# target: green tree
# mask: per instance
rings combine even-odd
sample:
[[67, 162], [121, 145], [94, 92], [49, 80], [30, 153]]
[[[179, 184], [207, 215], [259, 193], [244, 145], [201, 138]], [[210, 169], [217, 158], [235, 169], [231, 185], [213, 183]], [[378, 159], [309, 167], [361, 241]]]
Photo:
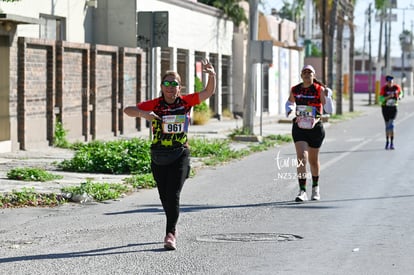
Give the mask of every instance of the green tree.
[[245, 10], [240, 6], [239, 7], [239, 2], [243, 2], [244, 1], [236, 0], [200, 0], [197, 2], [203, 3], [207, 5], [215, 7], [221, 10], [232, 20], [235, 25], [236, 26], [240, 26], [241, 22], [247, 23], [248, 21]]
[[322, 52], [320, 48], [318, 47], [313, 43], [311, 45], [311, 56], [314, 57], [322, 57]]
[[403, 30], [399, 37], [400, 41], [400, 45], [403, 52], [408, 52], [412, 51], [412, 49], [413, 35], [411, 31], [407, 30]]
[[278, 11], [278, 15], [282, 18], [288, 19], [288, 20], [292, 21], [297, 22], [299, 18], [303, 15], [304, 7], [304, 0], [300, 0], [293, 2], [295, 3], [290, 3], [286, 0], [284, 0], [282, 8]]

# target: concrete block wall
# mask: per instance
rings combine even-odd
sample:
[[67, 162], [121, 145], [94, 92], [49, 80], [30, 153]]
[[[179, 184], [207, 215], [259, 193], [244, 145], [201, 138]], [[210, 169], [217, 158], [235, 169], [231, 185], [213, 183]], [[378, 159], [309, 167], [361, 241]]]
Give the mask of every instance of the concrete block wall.
[[124, 134], [132, 134], [143, 130], [141, 119], [126, 118], [122, 111], [124, 107], [145, 99], [145, 55], [140, 49], [88, 44], [20, 37], [12, 44], [10, 52], [10, 75], [9, 114], [12, 148], [24, 150], [43, 146], [52, 146], [56, 122], [60, 120], [67, 131], [67, 137], [69, 141], [86, 141], [111, 138]]

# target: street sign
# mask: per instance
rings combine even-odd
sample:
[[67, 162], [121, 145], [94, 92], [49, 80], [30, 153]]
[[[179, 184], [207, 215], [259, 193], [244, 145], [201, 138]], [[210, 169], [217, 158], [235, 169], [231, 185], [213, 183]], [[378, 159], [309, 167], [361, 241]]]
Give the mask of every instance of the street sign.
[[154, 12], [153, 15], [153, 47], [168, 47], [168, 33], [169, 29], [168, 18], [168, 11], [163, 11], [161, 12]]
[[273, 42], [270, 40], [263, 41], [255, 40], [251, 40], [250, 43], [251, 43], [250, 48], [250, 54], [253, 65], [255, 63], [272, 63], [273, 61]]
[[168, 47], [168, 36], [169, 28], [168, 15], [168, 11], [161, 11], [159, 12], [138, 12], [137, 16], [138, 20], [137, 33], [137, 46], [142, 48], [157, 47]]
[[137, 19], [138, 17], [137, 34], [137, 46], [143, 48], [147, 48], [152, 46], [152, 26], [153, 28], [152, 19], [152, 12], [138, 12]]

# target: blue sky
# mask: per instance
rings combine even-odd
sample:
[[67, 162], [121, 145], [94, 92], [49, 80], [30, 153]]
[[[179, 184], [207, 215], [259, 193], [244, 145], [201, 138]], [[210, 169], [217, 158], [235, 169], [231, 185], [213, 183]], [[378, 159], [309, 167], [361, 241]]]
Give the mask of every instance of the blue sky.
[[[402, 32], [403, 28], [403, 21], [405, 21], [405, 29], [414, 32], [414, 0], [397, 0], [397, 5], [398, 9], [393, 9], [393, 14], [397, 14], [397, 21], [391, 23], [391, 57], [401, 57], [401, 49], [399, 43], [399, 36]], [[369, 3], [373, 3], [371, 7], [374, 7], [374, 1], [357, 0], [354, 14], [355, 18], [355, 23], [357, 27], [356, 31], [355, 44], [356, 49], [362, 50], [364, 46], [364, 25], [367, 19], [365, 13], [368, 8]], [[375, 21], [375, 14], [373, 14], [371, 20], [371, 51], [373, 56], [377, 56], [378, 52], [379, 34], [380, 23]], [[283, 0], [264, 0], [264, 12], [268, 14], [272, 8], [280, 9], [283, 5]], [[368, 42], [366, 41], [365, 46], [366, 52], [368, 52]], [[382, 46], [382, 54], [384, 54], [384, 44]], [[367, 38], [369, 33], [365, 32], [366, 40]], [[289, 3], [296, 0], [288, 0]], [[384, 43], [384, 38], [383, 37], [382, 43]], [[368, 23], [367, 25], [367, 32], [368, 30]]]

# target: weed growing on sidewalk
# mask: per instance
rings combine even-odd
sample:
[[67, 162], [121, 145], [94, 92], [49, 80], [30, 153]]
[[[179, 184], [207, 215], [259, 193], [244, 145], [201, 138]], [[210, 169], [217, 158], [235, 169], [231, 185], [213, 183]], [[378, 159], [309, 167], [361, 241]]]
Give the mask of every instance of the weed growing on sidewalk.
[[62, 179], [63, 177], [59, 175], [55, 175], [48, 172], [43, 169], [39, 168], [35, 168], [27, 167], [25, 168], [14, 168], [10, 170], [7, 174], [7, 177], [10, 179], [28, 181], [40, 181], [42, 182], [49, 181], [57, 179]]
[[139, 189], [144, 188], [152, 188], [156, 187], [156, 183], [151, 173], [148, 173], [144, 174], [139, 174], [133, 175], [130, 177], [124, 179], [124, 182], [130, 185], [135, 188]]
[[70, 148], [71, 145], [67, 139], [67, 132], [69, 132], [65, 129], [64, 128], [62, 123], [58, 120], [57, 120], [55, 124], [55, 128], [54, 135], [53, 144], [55, 147], [64, 148]]
[[66, 201], [61, 195], [57, 195], [53, 193], [47, 194], [41, 194], [36, 192], [34, 188], [24, 188], [20, 191], [14, 190], [9, 193], [0, 194], [0, 208], [9, 208], [31, 206], [47, 206], [51, 207], [59, 205], [66, 202]]
[[75, 148], [75, 154], [73, 158], [62, 162], [58, 164], [58, 167], [66, 171], [79, 172], [105, 173], [110, 174], [148, 173], [151, 172], [150, 161], [150, 142], [143, 139], [135, 138], [130, 140], [102, 141], [95, 141], [85, 144], [77, 144]]
[[119, 198], [123, 194], [127, 193], [132, 192], [130, 187], [124, 184], [110, 183], [95, 183], [90, 180], [86, 180], [88, 181], [84, 182], [79, 186], [73, 186], [62, 188], [62, 193], [72, 194], [68, 197], [72, 197], [75, 195], [81, 195], [86, 194], [92, 197], [96, 201], [102, 201]]

